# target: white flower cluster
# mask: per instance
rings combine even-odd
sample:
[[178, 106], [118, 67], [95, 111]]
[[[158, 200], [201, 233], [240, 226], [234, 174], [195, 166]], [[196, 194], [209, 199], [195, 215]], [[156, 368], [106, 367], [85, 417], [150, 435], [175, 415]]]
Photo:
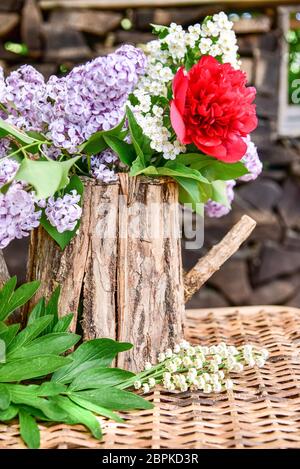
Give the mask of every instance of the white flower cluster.
[[237, 57], [236, 35], [232, 29], [233, 25], [225, 13], [221, 12], [206, 20], [202, 25], [198, 24], [189, 27], [185, 32], [182, 27], [172, 22], [165, 37], [151, 41], [145, 46], [145, 52], [148, 58], [146, 72], [140, 79], [136, 89], [133, 93], [138, 103], [131, 106], [137, 120], [146, 136], [150, 138], [151, 146], [156, 152], [161, 153], [165, 159], [175, 159], [178, 154], [185, 152], [185, 146], [178, 141], [172, 130], [165, 122], [165, 110], [163, 106], [153, 103], [153, 97], [167, 98], [171, 83], [178, 68], [184, 64], [186, 55], [190, 50], [199, 60], [201, 55], [209, 55], [221, 58], [223, 62], [228, 62], [235, 68], [239, 68], [239, 63]]
[[243, 372], [244, 366], [253, 367], [263, 367], [268, 356], [268, 351], [264, 349], [258, 351], [252, 344], [247, 344], [239, 348], [221, 343], [219, 345], [207, 346], [192, 346], [188, 341], [182, 341], [179, 345], [175, 346], [173, 351], [168, 348], [165, 353], [160, 353], [158, 357], [158, 364], [154, 366], [148, 362], [145, 365], [145, 371], [140, 374], [134, 385], [136, 389], [142, 388], [144, 393], [147, 393], [158, 383], [162, 384], [166, 390], [171, 391], [179, 390], [183, 392], [189, 390], [200, 390], [205, 393], [219, 393], [225, 390], [229, 390], [233, 388], [233, 383], [229, 376], [229, 372]]

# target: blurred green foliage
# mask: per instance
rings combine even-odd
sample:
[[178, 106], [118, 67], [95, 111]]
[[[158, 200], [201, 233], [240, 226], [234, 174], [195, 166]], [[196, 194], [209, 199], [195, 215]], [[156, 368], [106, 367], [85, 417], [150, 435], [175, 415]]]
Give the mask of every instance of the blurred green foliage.
[[295, 87], [296, 81], [300, 79], [300, 12], [290, 14], [294, 25], [296, 19], [299, 23], [299, 28], [295, 29], [294, 28], [289, 30], [286, 36], [286, 38], [289, 44], [289, 53], [288, 76], [288, 90], [289, 104], [300, 104], [294, 102], [293, 95], [295, 91]]

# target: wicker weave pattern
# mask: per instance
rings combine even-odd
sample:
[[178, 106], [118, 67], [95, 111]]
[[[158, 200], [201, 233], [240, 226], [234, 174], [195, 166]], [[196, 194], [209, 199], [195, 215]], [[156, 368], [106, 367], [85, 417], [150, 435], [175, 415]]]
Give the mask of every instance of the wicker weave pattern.
[[[105, 437], [101, 442], [94, 440], [82, 426], [73, 426], [59, 425], [48, 427], [42, 426], [42, 448], [168, 448], [173, 449], [184, 448], [300, 448], [300, 310], [294, 308], [276, 307], [227, 308], [223, 309], [187, 311], [187, 338], [193, 343], [212, 344], [224, 341], [236, 345], [248, 342], [267, 348], [272, 355], [263, 369], [246, 370], [240, 375], [233, 376], [235, 387], [234, 391], [215, 396], [207, 396], [201, 393], [168, 393], [163, 390], [157, 390], [148, 398], [156, 403], [154, 410], [124, 414], [126, 424], [103, 421]], [[17, 425], [0, 425], [0, 448], [19, 448], [24, 447], [20, 439]]]

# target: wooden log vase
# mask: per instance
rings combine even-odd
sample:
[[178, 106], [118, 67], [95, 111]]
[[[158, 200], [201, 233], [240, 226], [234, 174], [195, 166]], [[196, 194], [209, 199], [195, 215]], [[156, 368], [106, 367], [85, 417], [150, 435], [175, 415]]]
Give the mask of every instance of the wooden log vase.
[[180, 222], [177, 184], [170, 179], [129, 178], [127, 174], [121, 174], [118, 182], [104, 185], [91, 179], [84, 179], [83, 214], [79, 231], [63, 252], [41, 226], [32, 233], [29, 252], [28, 271], [29, 280], [41, 279], [41, 289], [28, 305], [27, 313], [41, 296], [49, 297], [56, 286], [61, 285], [60, 314], [74, 313], [73, 330], [80, 324], [85, 338], [107, 337], [135, 344], [134, 348], [119, 355], [117, 365], [134, 371], [142, 369], [145, 361], [156, 361], [158, 352], [175, 345], [183, 337], [184, 301], [184, 291], [181, 255]]

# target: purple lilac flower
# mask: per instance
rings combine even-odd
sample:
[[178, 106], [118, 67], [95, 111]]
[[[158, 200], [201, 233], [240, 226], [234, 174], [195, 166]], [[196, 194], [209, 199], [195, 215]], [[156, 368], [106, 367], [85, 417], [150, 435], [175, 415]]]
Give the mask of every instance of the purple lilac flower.
[[245, 155], [242, 160], [249, 172], [249, 173], [239, 178], [239, 180], [247, 182], [248, 181], [255, 180], [259, 175], [262, 171], [263, 167], [262, 163], [259, 158], [257, 148], [251, 140], [249, 135], [244, 139], [247, 144], [247, 151]]
[[56, 160], [60, 157], [62, 153], [61, 149], [54, 146], [53, 145], [49, 146], [45, 144], [42, 145], [42, 150], [45, 155], [49, 158]]
[[24, 128], [26, 130], [42, 130], [42, 122], [40, 110], [44, 103], [45, 83], [43, 75], [31, 66], [29, 65], [23, 65], [17, 70], [12, 72], [6, 79], [6, 85], [3, 104], [5, 104], [9, 112], [8, 120], [13, 124], [20, 128]]
[[122, 46], [114, 53], [121, 55], [128, 58], [129, 60], [135, 64], [136, 71], [138, 75], [143, 75], [145, 72], [147, 64], [147, 60], [146, 56], [142, 51], [142, 50], [131, 45], [126, 44]]
[[12, 159], [6, 158], [1, 160], [0, 161], [0, 187], [1, 187], [10, 181], [16, 174], [20, 166], [18, 162]]
[[0, 67], [0, 102], [3, 103], [5, 99], [6, 91], [6, 85], [4, 75], [4, 71], [2, 67]]
[[50, 197], [47, 202], [45, 213], [51, 225], [55, 227], [60, 234], [66, 231], [72, 231], [75, 229], [77, 222], [80, 218], [82, 213], [82, 209], [78, 204], [80, 200], [80, 196], [76, 190], [72, 190], [70, 194], [67, 194], [54, 200], [54, 197]]
[[118, 161], [117, 155], [112, 150], [108, 149], [97, 155], [91, 156], [91, 173], [93, 177], [102, 182], [107, 183], [113, 182], [117, 180], [117, 176], [115, 172], [115, 165]]
[[141, 51], [134, 52], [136, 48], [122, 49], [105, 57], [100, 57], [84, 65], [76, 67], [64, 78], [51, 77], [46, 86], [46, 103], [43, 109], [43, 120], [48, 124], [49, 130], [48, 134], [55, 146], [65, 148], [71, 153], [76, 151], [76, 147], [96, 132], [100, 130], [109, 130], [120, 122], [124, 114], [125, 106], [129, 94], [133, 91], [143, 67], [143, 55]]
[[24, 190], [21, 184], [16, 183], [11, 185], [6, 194], [0, 194], [0, 248], [3, 249], [14, 239], [19, 239], [28, 235], [31, 230], [39, 225], [39, 220], [41, 215], [41, 211], [35, 211], [35, 206], [33, 193], [30, 193]]
[[0, 68], [0, 102], [7, 107], [9, 113], [7, 120], [21, 129], [43, 131], [56, 147], [65, 149], [72, 153], [76, 152], [78, 146], [99, 130], [108, 130], [117, 125], [124, 116], [125, 106], [128, 96], [133, 90], [146, 65], [146, 58], [142, 51], [131, 46], [123, 46], [114, 53], [96, 59], [83, 65], [76, 67], [65, 77], [60, 78], [53, 76], [45, 83], [43, 76], [31, 66], [26, 65], [13, 72], [4, 80], [3, 72]]
[[0, 159], [6, 156], [9, 148], [10, 144], [9, 140], [7, 138], [4, 138], [0, 139]]
[[231, 180], [226, 182], [227, 188], [227, 195], [229, 206], [229, 207], [226, 206], [214, 201], [210, 200], [205, 204], [205, 212], [209, 218], [219, 218], [229, 213], [231, 209], [231, 204], [234, 198], [234, 191], [233, 189], [236, 184], [235, 180]]

